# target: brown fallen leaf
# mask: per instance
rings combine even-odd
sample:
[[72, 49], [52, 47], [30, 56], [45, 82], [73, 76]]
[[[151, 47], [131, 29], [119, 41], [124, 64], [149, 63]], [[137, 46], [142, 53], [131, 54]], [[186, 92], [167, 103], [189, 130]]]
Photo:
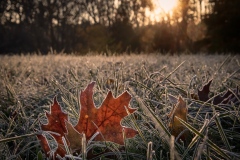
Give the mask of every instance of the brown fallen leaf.
[[171, 104], [175, 104], [173, 105], [177, 104], [178, 100], [179, 99], [174, 96], [170, 94], [168, 94], [168, 98]]
[[[237, 101], [237, 98], [238, 97], [240, 97], [239, 92], [238, 86], [237, 88], [232, 90], [232, 91], [228, 89], [223, 95], [224, 96], [219, 95], [217, 96], [213, 99], [213, 103], [214, 105], [221, 104], [227, 104], [231, 101], [233, 102]], [[238, 96], [236, 97], [234, 96]]]
[[[185, 121], [187, 122], [187, 117], [188, 111], [186, 103], [182, 98], [183, 97], [179, 96], [177, 104], [175, 105], [169, 115], [170, 116], [170, 120], [169, 127], [172, 135], [176, 137], [183, 131], [186, 129], [176, 117], [180, 118]], [[181, 139], [185, 142], [189, 135], [189, 132], [184, 132], [180, 137], [179, 139]]]
[[196, 94], [195, 93], [191, 93], [190, 95], [192, 99], [199, 100], [199, 96]]
[[205, 102], [209, 99], [210, 87], [210, 86], [212, 82], [212, 78], [207, 84], [203, 86], [202, 90], [198, 90], [198, 97], [200, 101], [204, 101]]
[[[232, 90], [232, 91], [228, 89], [223, 95], [217, 95], [217, 96], [213, 98], [212, 102], [214, 105], [223, 104], [227, 104], [231, 101], [234, 102], [234, 98], [236, 102], [237, 97], [236, 99], [235, 94], [238, 98], [239, 93], [238, 92], [238, 86], [237, 88]], [[199, 97], [193, 97], [194, 95], [193, 93], [193, 96], [191, 95], [193, 99], [197, 99], [197, 98], [202, 101], [205, 102], [209, 100], [210, 87], [212, 80], [211, 80], [205, 85], [204, 85], [202, 90], [198, 90], [198, 94], [197, 96]]]
[[72, 151], [72, 153], [78, 150], [79, 151], [81, 150], [82, 144], [82, 139], [83, 135], [78, 132], [72, 125], [70, 122], [66, 121], [66, 124], [67, 132], [65, 136], [68, 141], [70, 145], [71, 146], [69, 146]]

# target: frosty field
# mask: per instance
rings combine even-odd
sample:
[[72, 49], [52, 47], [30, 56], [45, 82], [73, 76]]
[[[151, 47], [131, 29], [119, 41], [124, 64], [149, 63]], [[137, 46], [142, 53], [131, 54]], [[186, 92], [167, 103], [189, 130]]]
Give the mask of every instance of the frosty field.
[[[61, 55], [48, 54], [50, 55], [24, 55], [0, 56], [0, 159], [41, 159], [41, 145], [34, 134], [40, 131], [39, 122], [46, 122], [44, 111], [49, 111], [49, 107], [52, 103], [53, 97], [57, 96], [63, 110], [69, 113], [69, 117], [72, 122], [76, 124], [75, 118], [79, 116], [76, 112], [77, 110], [79, 92], [85, 88], [90, 82], [95, 81], [96, 85], [94, 89], [94, 101], [97, 106], [101, 104], [110, 89], [115, 97], [119, 95], [126, 90], [132, 95], [130, 106], [139, 110], [135, 113], [136, 123], [127, 117], [128, 125], [133, 128], [137, 128], [141, 131], [140, 135], [128, 140], [124, 147], [124, 151], [115, 144], [109, 144], [111, 152], [104, 152], [94, 159], [102, 158], [123, 159], [171, 159], [175, 156], [175, 159], [240, 159], [240, 138], [239, 134], [240, 128], [240, 118], [239, 114], [240, 104], [238, 88], [240, 84], [240, 55], [223, 55], [215, 54], [207, 55], [203, 54], [193, 55], [157, 55], [153, 54], [145, 55], [132, 55], [110, 56], [96, 55], [80, 56], [59, 54]], [[174, 143], [167, 142], [164, 138], [168, 133], [162, 133], [165, 127], [170, 132], [168, 127], [169, 121], [168, 115], [173, 107], [169, 94], [175, 97], [181, 95], [186, 102], [188, 107], [187, 124], [181, 122], [189, 132], [190, 143], [186, 144], [178, 141]], [[219, 95], [223, 95], [228, 89], [233, 93], [234, 101], [224, 104], [212, 105], [211, 100], [204, 102], [191, 98], [189, 94], [197, 94], [209, 80], [213, 79], [210, 89], [209, 97], [213, 98]], [[76, 159], [85, 159], [81, 155], [72, 157]], [[152, 142], [152, 150], [149, 152], [149, 142]], [[88, 152], [93, 151], [90, 144]], [[51, 140], [53, 149], [56, 144]], [[96, 146], [101, 147], [100, 143], [96, 142]]]

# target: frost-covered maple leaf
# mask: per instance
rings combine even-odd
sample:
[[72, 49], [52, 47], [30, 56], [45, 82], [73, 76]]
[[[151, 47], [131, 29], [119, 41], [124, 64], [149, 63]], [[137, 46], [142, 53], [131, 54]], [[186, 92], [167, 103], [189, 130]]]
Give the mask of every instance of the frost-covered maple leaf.
[[[81, 91], [80, 98], [80, 116], [77, 125], [73, 126], [68, 119], [68, 114], [63, 112], [56, 98], [54, 98], [54, 103], [50, 108], [50, 112], [46, 112], [46, 116], [48, 120], [48, 124], [42, 124], [40, 128], [44, 131], [48, 131], [55, 139], [58, 145], [57, 149], [54, 154], [55, 158], [57, 154], [63, 157], [66, 153], [64, 146], [63, 138], [68, 146], [71, 150], [73, 152], [77, 150], [81, 150], [81, 146], [82, 136], [83, 132], [86, 136], [87, 141], [97, 132], [102, 133], [95, 137], [95, 140], [102, 141], [111, 141], [122, 145], [124, 144], [123, 133], [122, 134], [123, 128], [127, 138], [131, 138], [137, 134], [137, 131], [134, 130], [121, 125], [121, 119], [128, 115], [126, 108], [132, 114], [136, 109], [129, 108], [129, 103], [131, 99], [131, 95], [126, 91], [116, 98], [114, 98], [111, 91], [109, 91], [106, 97], [101, 106], [97, 108], [94, 104], [93, 99], [93, 89], [95, 82], [93, 82], [88, 85], [84, 91]], [[39, 135], [37, 136], [40, 141], [45, 154], [49, 157], [50, 148], [46, 138], [44, 135]]]

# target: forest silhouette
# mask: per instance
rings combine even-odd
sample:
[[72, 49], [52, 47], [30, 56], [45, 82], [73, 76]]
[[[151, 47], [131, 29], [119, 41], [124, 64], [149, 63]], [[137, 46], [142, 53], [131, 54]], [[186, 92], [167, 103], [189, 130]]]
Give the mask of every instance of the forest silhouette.
[[51, 50], [58, 52], [75, 53], [83, 55], [90, 52], [108, 53], [150, 53], [154, 52], [161, 53], [172, 53], [187, 52], [196, 53], [200, 52], [215, 53], [239, 53], [240, 49], [240, 11], [238, 8], [240, 5], [240, 0], [179, 0], [176, 8], [171, 13], [166, 13], [159, 18], [159, 21], [152, 21], [146, 14], [145, 9], [154, 10], [154, 3], [150, 0], [40, 0], [42, 1], [34, 0], [30, 1], [26, 0], [1, 0], [0, 5], [0, 54], [19, 53], [28, 53], [39, 52], [43, 54], [47, 53]]

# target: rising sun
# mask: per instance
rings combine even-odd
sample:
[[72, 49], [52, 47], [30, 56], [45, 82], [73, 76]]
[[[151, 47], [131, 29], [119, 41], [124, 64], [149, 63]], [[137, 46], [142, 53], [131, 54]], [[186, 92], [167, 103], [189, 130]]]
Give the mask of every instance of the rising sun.
[[177, 5], [178, 0], [153, 0], [153, 3], [155, 7], [154, 8], [154, 12], [163, 13], [168, 13], [172, 11]]
[[173, 13], [173, 11], [177, 8], [178, 4], [178, 1], [180, 0], [152, 0], [152, 2], [153, 6], [154, 6], [152, 10], [151, 11], [148, 7], [146, 10], [146, 12], [145, 12], [147, 17], [148, 17], [151, 23], [151, 21], [154, 22], [159, 22], [162, 17], [164, 17], [165, 19], [166, 15], [167, 15], [171, 17]]

